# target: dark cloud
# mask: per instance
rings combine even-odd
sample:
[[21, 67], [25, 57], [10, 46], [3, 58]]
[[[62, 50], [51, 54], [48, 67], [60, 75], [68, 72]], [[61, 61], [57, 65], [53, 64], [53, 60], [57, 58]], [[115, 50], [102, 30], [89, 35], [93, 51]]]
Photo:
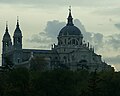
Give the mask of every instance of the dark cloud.
[[86, 32], [84, 25], [83, 25], [79, 19], [75, 19], [74, 22], [75, 26], [76, 26], [80, 29], [82, 33]]
[[105, 58], [105, 60], [111, 64], [120, 64], [120, 55], [118, 55], [114, 57]]
[[53, 38], [57, 38], [58, 35], [62, 27], [63, 28], [64, 27], [66, 23], [65, 22], [61, 22], [57, 20], [52, 20], [54, 21], [49, 21], [48, 20], [47, 25], [44, 31], [45, 31], [48, 36]]
[[120, 23], [117, 23], [113, 25], [115, 26], [115, 27], [120, 30]]
[[90, 32], [86, 32], [84, 25], [83, 25], [79, 19], [75, 19], [74, 21], [75, 25], [76, 26], [80, 29], [84, 37], [84, 41], [85, 39], [88, 43], [88, 41], [91, 42], [92, 42], [92, 33]]
[[[42, 45], [45, 44], [49, 45], [55, 43], [57, 43], [57, 37], [61, 29], [66, 25], [65, 22], [61, 22], [57, 20], [52, 20], [54, 21], [48, 21], [44, 31], [46, 32], [41, 32], [38, 34], [33, 35], [32, 38], [27, 40], [27, 41], [35, 43], [38, 43]], [[75, 26], [76, 26], [80, 29], [82, 34], [83, 34], [84, 38], [84, 39], [86, 42], [90, 42], [91, 45], [94, 44], [96, 50], [97, 50], [103, 46], [103, 35], [99, 33], [86, 32], [84, 25], [81, 23], [79, 19], [75, 19], [74, 22]]]
[[[37, 43], [42, 45], [42, 47], [46, 45], [44, 44], [49, 45], [55, 43], [57, 43], [57, 37], [60, 31], [66, 24], [65, 22], [61, 22], [58, 20], [54, 20], [52, 21], [48, 21], [46, 26], [44, 30], [44, 32], [40, 32], [39, 34], [34, 34], [31, 38], [27, 39], [27, 42]], [[84, 27], [78, 19], [75, 19], [74, 22], [76, 26], [80, 26], [79, 27], [83, 34], [84, 33], [86, 36], [86, 37], [90, 37], [92, 35], [88, 32], [86, 32]], [[37, 45], [37, 47], [41, 47], [39, 46]]]
[[[119, 50], [120, 46], [120, 34], [117, 34], [105, 37], [105, 36], [102, 35], [104, 34], [91, 32], [86, 32], [86, 31], [83, 24], [81, 23], [79, 19], [75, 19], [74, 22], [74, 23], [81, 31], [84, 37], [84, 39], [86, 42], [90, 42], [90, 44], [94, 46], [96, 51], [101, 50], [101, 48], [102, 48], [107, 45], [111, 48], [115, 50]], [[57, 37], [61, 29], [66, 25], [65, 22], [61, 22], [58, 20], [54, 20], [52, 21], [48, 21], [46, 26], [44, 32], [40, 32], [39, 34], [36, 34], [31, 37], [32, 38], [27, 40], [27, 41], [35, 43], [38, 43], [42, 45], [42, 44], [46, 45], [45, 44], [49, 45], [55, 43], [57, 44]], [[103, 39], [106, 38], [108, 39]]]

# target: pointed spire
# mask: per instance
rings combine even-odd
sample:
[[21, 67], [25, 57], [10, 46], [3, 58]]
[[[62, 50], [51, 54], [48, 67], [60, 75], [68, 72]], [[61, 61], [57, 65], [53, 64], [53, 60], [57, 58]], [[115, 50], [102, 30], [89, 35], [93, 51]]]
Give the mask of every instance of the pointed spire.
[[68, 19], [68, 21], [67, 25], [73, 26], [74, 24], [73, 23], [73, 19], [71, 13], [71, 6], [69, 6], [69, 15], [67, 19]]
[[9, 35], [8, 28], [8, 21], [6, 21], [6, 26], [5, 24], [6, 28], [5, 29], [5, 33], [3, 37], [3, 41], [6, 40], [11, 40], [10, 33]]
[[19, 27], [19, 16], [17, 16], [17, 23], [16, 27]]
[[8, 32], [8, 21], [6, 21], [6, 30], [4, 31]]
[[71, 16], [71, 6], [69, 6], [69, 16]]

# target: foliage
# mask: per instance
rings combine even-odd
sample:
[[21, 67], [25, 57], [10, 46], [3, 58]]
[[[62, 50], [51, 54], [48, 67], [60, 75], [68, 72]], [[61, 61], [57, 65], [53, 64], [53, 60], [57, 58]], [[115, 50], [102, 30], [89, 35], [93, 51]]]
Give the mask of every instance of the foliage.
[[84, 70], [74, 71], [67, 70], [63, 69], [58, 69], [46, 71], [43, 71], [29, 70], [25, 68], [19, 68], [8, 71], [2, 72], [0, 74], [0, 96], [120, 96], [120, 90], [119, 92], [120, 86], [120, 72], [101, 72], [97, 73], [96, 71], [90, 73]]
[[8, 58], [10, 57], [5, 57], [5, 63], [6, 63], [4, 67], [3, 68], [3, 69], [8, 70], [9, 70], [13, 69], [14, 63]]

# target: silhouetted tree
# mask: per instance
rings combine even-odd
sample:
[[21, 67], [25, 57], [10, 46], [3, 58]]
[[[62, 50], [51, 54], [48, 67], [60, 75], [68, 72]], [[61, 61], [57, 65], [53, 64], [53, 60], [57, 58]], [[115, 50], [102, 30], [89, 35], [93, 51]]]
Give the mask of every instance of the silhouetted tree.
[[29, 84], [30, 78], [28, 70], [25, 68], [18, 68], [16, 69], [15, 69], [9, 72], [7, 72], [8, 76], [6, 83], [7, 85], [6, 84], [5, 96], [28, 96], [29, 92], [28, 93], [29, 88]]
[[12, 70], [14, 65], [14, 64], [10, 59], [9, 57], [5, 57], [5, 62], [6, 66], [5, 64], [4, 69]]
[[97, 69], [95, 69], [95, 71], [90, 74], [90, 78], [88, 82], [88, 96], [101, 96], [101, 92], [99, 87], [100, 79], [97, 73]]

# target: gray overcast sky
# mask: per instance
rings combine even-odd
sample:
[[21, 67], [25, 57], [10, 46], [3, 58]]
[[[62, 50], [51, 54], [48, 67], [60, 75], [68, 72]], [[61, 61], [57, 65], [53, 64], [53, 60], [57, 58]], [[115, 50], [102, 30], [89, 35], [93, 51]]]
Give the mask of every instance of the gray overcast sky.
[[[119, 13], [120, 7], [120, 0], [0, 0], [0, 37], [2, 42], [2, 37], [4, 33], [5, 29], [5, 22], [8, 21], [9, 25], [9, 31], [12, 37], [15, 29], [16, 21], [16, 17], [19, 16], [20, 20], [20, 26], [23, 33], [23, 47], [26, 48], [37, 48], [42, 49], [46, 48], [46, 49], [50, 48], [51, 43], [57, 43], [56, 39], [57, 37], [53, 39], [52, 36], [56, 36], [59, 32], [59, 31], [65, 24], [68, 13], [68, 8], [70, 4], [72, 7], [72, 13], [75, 20], [76, 18], [76, 24], [79, 28], [82, 24], [87, 32], [83, 33], [85, 35], [85, 39], [86, 39], [92, 43], [95, 47], [98, 54], [102, 54], [103, 58], [105, 58], [106, 62], [115, 66], [117, 70], [120, 70], [120, 63], [118, 62], [120, 58], [119, 54], [120, 52], [120, 36], [120, 11]], [[0, 43], [0, 48], [1, 46], [1, 41]], [[46, 38], [48, 39], [43, 39]]]
[[96, 6], [94, 7], [99, 6], [103, 6], [101, 7], [105, 6], [104, 7], [107, 5], [108, 6], [116, 6], [114, 5], [119, 4], [120, 1], [118, 0], [113, 0], [115, 1], [111, 0], [58, 0], [60, 1], [56, 0], [0, 0], [1, 3], [10, 4], [23, 4], [30, 5], [28, 4], [35, 5], [63, 5], [64, 6], [69, 3], [70, 4], [72, 4], [74, 6], [86, 6], [90, 7], [91, 6]]

